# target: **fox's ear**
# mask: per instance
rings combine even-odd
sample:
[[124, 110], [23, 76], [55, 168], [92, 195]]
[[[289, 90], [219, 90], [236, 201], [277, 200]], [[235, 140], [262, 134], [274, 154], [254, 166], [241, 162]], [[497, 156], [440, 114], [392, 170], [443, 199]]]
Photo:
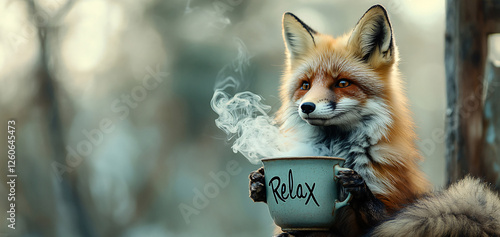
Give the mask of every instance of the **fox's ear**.
[[349, 39], [350, 46], [353, 47], [356, 52], [361, 59], [366, 62], [379, 63], [379, 62], [388, 63], [393, 62], [395, 55], [395, 50], [392, 29], [387, 12], [383, 6], [379, 5], [374, 5], [361, 17], [354, 29]]
[[285, 43], [286, 49], [288, 53], [290, 59], [296, 59], [301, 57], [307, 52], [315, 46], [314, 35], [318, 33], [304, 23], [297, 17], [290, 12], [286, 12], [283, 16], [282, 24], [283, 32], [283, 36]]

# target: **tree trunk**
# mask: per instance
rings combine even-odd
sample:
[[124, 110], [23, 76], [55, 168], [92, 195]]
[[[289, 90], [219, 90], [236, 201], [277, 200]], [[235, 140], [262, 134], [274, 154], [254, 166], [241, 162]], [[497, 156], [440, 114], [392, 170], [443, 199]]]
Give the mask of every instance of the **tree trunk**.
[[[468, 174], [483, 178], [489, 182], [496, 183], [500, 169], [495, 170], [492, 161], [499, 160], [497, 156], [486, 159], [486, 155], [491, 156], [491, 152], [486, 149], [487, 145], [485, 140], [486, 124], [493, 122], [496, 126], [500, 126], [499, 118], [486, 120], [485, 115], [485, 96], [496, 83], [485, 83], [485, 67], [487, 63], [488, 43], [489, 34], [500, 31], [500, 2], [492, 0], [447, 0], [446, 36], [445, 57], [447, 89], [447, 110], [446, 114], [447, 144], [446, 158], [447, 166], [448, 185], [462, 178]], [[497, 109], [500, 105], [500, 100], [490, 100], [491, 106]], [[491, 80], [498, 82], [498, 75]]]

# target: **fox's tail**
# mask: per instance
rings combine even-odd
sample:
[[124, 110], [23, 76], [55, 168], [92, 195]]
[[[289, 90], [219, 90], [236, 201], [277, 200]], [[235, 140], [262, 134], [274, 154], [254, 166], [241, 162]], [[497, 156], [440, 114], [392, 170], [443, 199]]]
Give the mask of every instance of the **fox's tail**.
[[496, 193], [479, 180], [467, 177], [443, 192], [433, 194], [418, 201], [414, 204], [404, 209], [394, 217], [375, 228], [370, 236], [500, 236], [500, 199], [497, 193]]

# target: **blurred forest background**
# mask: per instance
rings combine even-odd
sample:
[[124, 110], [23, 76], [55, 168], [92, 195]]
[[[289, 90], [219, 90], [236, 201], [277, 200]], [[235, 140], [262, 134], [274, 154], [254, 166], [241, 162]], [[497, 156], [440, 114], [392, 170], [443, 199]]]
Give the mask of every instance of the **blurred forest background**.
[[[245, 43], [248, 66], [242, 75], [245, 81], [241, 90], [248, 90], [261, 95], [274, 111], [279, 107], [278, 90], [284, 55], [284, 47], [281, 34], [281, 16], [286, 11], [291, 11], [319, 32], [338, 35], [348, 32], [371, 5], [381, 3], [388, 9], [402, 60], [400, 66], [407, 84], [408, 95], [420, 138], [419, 145], [426, 159], [422, 167], [437, 189], [443, 186], [445, 173], [444, 148], [445, 91], [444, 56], [445, 1], [441, 0], [284, 1], [200, 0], [80, 0], [2, 0], [0, 4], [0, 119], [5, 130], [9, 119], [16, 120], [17, 183], [16, 190], [16, 230], [7, 229], [5, 210], [1, 212], [0, 236], [269, 236], [273, 226], [265, 204], [253, 203], [248, 197], [248, 174], [259, 167], [250, 164], [241, 154], [233, 154], [225, 135], [213, 124], [217, 116], [209, 106], [217, 76], [230, 69], [238, 55], [240, 42]], [[0, 210], [8, 209], [6, 181], [0, 185]], [[1, 177], [5, 181], [7, 157], [1, 154]], [[6, 135], [1, 135], [0, 142], [6, 145]], [[6, 155], [6, 146], [1, 146], [0, 152]]]

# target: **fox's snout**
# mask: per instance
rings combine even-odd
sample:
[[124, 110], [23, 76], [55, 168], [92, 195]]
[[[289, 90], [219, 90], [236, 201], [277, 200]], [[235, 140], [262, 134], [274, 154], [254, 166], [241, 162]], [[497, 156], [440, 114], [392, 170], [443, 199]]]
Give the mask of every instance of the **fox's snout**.
[[[312, 113], [316, 110], [316, 104], [312, 102], [303, 102], [300, 106], [301, 111], [306, 114], [308, 115]], [[336, 107], [336, 103], [332, 101], [331, 101], [327, 103], [327, 105], [328, 109], [333, 112], [334, 111]]]
[[335, 117], [336, 113], [335, 109], [337, 107], [335, 102], [325, 99], [313, 102], [309, 101], [303, 101], [299, 106], [299, 114], [302, 119], [306, 121], [312, 125], [320, 125], [324, 126], [326, 125], [330, 125], [328, 121], [334, 117]]
[[302, 103], [300, 107], [303, 113], [308, 114], [312, 113], [315, 110], [316, 106], [314, 103], [310, 102], [306, 102]]

